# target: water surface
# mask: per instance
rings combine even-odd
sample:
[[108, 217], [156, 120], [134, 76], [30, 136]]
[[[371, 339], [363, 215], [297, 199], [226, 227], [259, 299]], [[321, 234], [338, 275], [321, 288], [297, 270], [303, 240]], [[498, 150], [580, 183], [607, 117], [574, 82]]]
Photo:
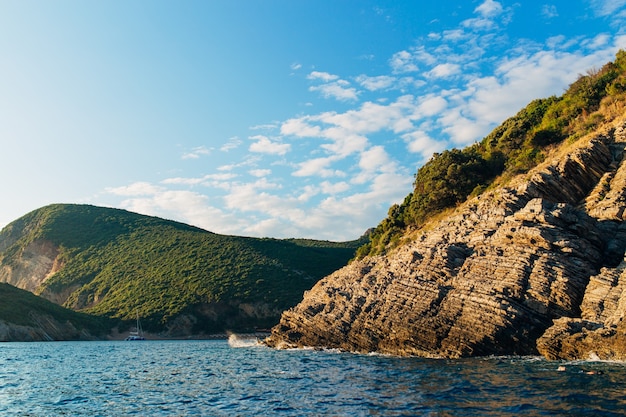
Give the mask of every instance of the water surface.
[[[514, 416], [611, 416], [626, 415], [626, 365], [619, 363], [595, 362], [550, 362], [539, 358], [507, 357], [456, 360], [442, 360], [349, 354], [329, 351], [295, 350], [278, 351], [244, 342], [232, 346], [226, 341], [81, 342], [0, 343], [0, 415], [31, 416], [251, 416], [255, 415], [278, 416]], [[558, 366], [565, 366], [565, 371], [559, 371]]]

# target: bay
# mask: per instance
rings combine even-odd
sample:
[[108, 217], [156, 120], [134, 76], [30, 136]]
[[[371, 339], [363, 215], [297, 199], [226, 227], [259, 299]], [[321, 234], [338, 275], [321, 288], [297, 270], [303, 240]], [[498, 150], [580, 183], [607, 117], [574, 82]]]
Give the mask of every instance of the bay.
[[273, 350], [242, 339], [229, 344], [226, 340], [191, 341], [0, 343], [0, 415], [31, 416], [414, 416], [573, 416], [611, 416], [626, 415], [626, 365], [622, 363], [598, 362], [553, 362], [535, 357], [495, 357], [454, 360], [392, 357], [312, 350]]

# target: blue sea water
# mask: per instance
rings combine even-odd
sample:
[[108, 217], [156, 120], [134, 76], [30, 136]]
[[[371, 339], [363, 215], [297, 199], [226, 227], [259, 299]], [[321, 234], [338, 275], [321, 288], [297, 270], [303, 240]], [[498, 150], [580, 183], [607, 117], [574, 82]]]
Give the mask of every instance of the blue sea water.
[[[245, 341], [230, 344], [224, 340], [203, 341], [81, 342], [0, 343], [0, 415], [31, 416], [378, 416], [607, 416], [626, 415], [626, 364], [601, 362], [551, 362], [532, 357], [501, 357], [455, 360], [404, 358], [307, 350], [274, 350]], [[559, 371], [558, 366], [565, 366], [565, 371]]]

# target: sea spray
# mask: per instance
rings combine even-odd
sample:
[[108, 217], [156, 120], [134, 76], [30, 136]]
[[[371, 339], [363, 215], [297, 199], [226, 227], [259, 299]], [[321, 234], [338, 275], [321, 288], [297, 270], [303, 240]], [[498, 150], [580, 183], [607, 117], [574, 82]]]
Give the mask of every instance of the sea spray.
[[237, 348], [258, 346], [260, 345], [259, 340], [256, 336], [252, 335], [239, 335], [231, 332], [228, 339], [228, 343], [231, 348]]

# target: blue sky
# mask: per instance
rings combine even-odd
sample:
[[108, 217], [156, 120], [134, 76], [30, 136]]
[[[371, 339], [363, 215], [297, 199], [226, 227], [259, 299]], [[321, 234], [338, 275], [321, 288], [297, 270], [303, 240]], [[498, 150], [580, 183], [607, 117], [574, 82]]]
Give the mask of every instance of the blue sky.
[[281, 238], [302, 237], [335, 240], [352, 240], [384, 219], [390, 205], [401, 201], [412, 189], [413, 174], [434, 152], [475, 143], [533, 99], [560, 94], [580, 75], [613, 59], [618, 49], [626, 47], [626, 0], [486, 1], [257, 0], [164, 1], [0, 0], [0, 193], [0, 227], [48, 203], [85, 203], [115, 207], [189, 223], [217, 233]]

